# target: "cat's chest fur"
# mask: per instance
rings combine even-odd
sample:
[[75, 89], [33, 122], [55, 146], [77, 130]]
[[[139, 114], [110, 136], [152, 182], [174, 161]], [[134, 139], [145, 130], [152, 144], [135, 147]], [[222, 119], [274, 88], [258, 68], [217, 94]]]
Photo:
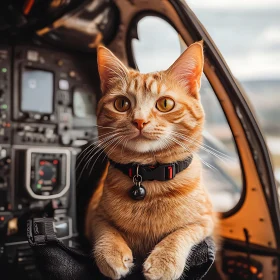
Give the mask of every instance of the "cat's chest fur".
[[143, 257], [150, 252], [159, 241], [171, 232], [197, 220], [204, 210], [202, 210], [205, 197], [201, 196], [197, 199], [199, 188], [193, 184], [200, 184], [199, 180], [195, 180], [188, 186], [184, 173], [178, 175], [177, 178], [167, 182], [160, 182], [156, 181], [148, 182], [142, 182], [148, 192], [144, 200], [136, 201], [130, 198], [128, 194], [129, 190], [133, 185], [132, 180], [126, 176], [114, 170], [109, 171], [104, 186], [103, 194], [97, 211], [100, 213], [118, 229], [134, 253]]

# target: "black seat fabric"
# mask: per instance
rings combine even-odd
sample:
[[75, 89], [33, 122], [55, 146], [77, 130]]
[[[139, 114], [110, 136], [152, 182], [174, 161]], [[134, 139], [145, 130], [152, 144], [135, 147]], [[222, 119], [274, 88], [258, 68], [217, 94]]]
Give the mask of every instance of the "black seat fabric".
[[[28, 221], [28, 237], [29, 243], [33, 249], [35, 254], [38, 267], [44, 280], [77, 280], [81, 279], [85, 280], [90, 279], [98, 279], [102, 280], [108, 279], [101, 274], [95, 264], [90, 253], [84, 249], [74, 249], [67, 246], [61, 241], [56, 238], [53, 229], [50, 225], [53, 221], [51, 218], [36, 218]], [[215, 246], [213, 241], [210, 237], [199, 244], [193, 247], [187, 260], [183, 279], [185, 280], [189, 279], [196, 280], [202, 279], [204, 275], [208, 272], [214, 261], [215, 251]], [[135, 267], [134, 271], [127, 277], [124, 279], [129, 280], [145, 279], [144, 278], [141, 272], [141, 267]], [[39, 227], [41, 231], [37, 231]]]

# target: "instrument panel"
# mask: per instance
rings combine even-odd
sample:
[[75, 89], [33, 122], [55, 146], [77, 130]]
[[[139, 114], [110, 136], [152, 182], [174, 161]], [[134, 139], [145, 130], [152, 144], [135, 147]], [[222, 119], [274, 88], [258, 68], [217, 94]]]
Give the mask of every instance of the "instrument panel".
[[[6, 261], [5, 269], [11, 269], [16, 264], [22, 267], [21, 275], [28, 266], [34, 265], [34, 260], [26, 238], [26, 220], [32, 217], [54, 217], [58, 226], [59, 237], [66, 242], [70, 242], [77, 232], [76, 228], [75, 161], [81, 146], [97, 135], [95, 110], [99, 91], [99, 81], [97, 77], [96, 58], [93, 54], [85, 57], [81, 54], [60, 52], [52, 49], [29, 45], [7, 46], [1, 45], [0, 50], [0, 265]], [[29, 272], [37, 274], [36, 267]], [[19, 252], [23, 255], [18, 259]], [[34, 279], [41, 279], [36, 276]]]

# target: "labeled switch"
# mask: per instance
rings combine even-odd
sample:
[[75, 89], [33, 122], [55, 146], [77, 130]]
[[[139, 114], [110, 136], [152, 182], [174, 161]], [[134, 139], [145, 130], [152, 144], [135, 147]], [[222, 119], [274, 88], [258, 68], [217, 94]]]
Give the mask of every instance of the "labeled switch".
[[67, 80], [61, 79], [59, 81], [59, 89], [64, 90], [68, 90], [69, 88], [69, 82]]

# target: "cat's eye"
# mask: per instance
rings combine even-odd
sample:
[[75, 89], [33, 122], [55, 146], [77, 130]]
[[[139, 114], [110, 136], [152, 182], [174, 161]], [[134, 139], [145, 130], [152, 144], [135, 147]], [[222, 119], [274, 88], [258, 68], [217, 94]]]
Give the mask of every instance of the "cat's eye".
[[131, 105], [129, 99], [125, 97], [119, 97], [115, 99], [114, 105], [115, 109], [120, 112], [124, 112], [128, 110], [129, 110], [129, 109]]
[[164, 97], [164, 98], [159, 99], [156, 104], [156, 107], [159, 111], [164, 112], [168, 112], [172, 110], [174, 108], [175, 104], [174, 100], [168, 97]]

